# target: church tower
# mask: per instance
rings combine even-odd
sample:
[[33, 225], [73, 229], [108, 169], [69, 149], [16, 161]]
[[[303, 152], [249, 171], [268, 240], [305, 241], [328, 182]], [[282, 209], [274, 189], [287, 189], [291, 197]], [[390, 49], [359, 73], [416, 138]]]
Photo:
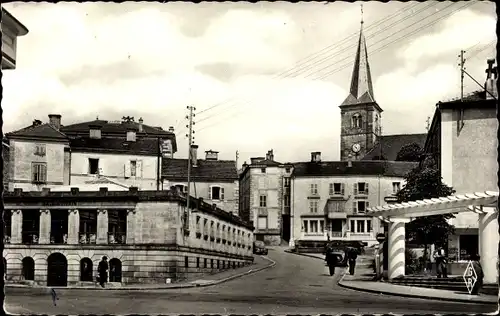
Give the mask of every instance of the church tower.
[[339, 106], [341, 110], [341, 144], [340, 153], [341, 161], [347, 160], [351, 154], [353, 160], [358, 160], [364, 157], [374, 146], [381, 134], [381, 114], [383, 110], [375, 101], [365, 39], [363, 32], [363, 20], [361, 20], [361, 27], [356, 55], [353, 69], [350, 89], [350, 93], [343, 103]]

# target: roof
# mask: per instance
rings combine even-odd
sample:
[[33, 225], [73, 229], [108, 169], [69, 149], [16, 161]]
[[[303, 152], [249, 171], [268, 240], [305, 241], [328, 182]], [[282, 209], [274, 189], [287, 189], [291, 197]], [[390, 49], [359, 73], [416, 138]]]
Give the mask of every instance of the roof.
[[273, 160], [267, 159], [263, 159], [265, 160], [259, 161], [258, 163], [254, 163], [247, 166], [252, 167], [259, 167], [266, 166], [270, 167], [279, 166], [285, 165], [281, 163]]
[[453, 195], [445, 197], [435, 198], [380, 206], [368, 209], [368, 215], [374, 216], [389, 217], [409, 218], [463, 212], [485, 213], [477, 206], [488, 206], [497, 203], [499, 194], [498, 192], [486, 191], [460, 195]]
[[6, 136], [8, 138], [22, 138], [31, 139], [36, 138], [34, 139], [42, 138], [56, 140], [64, 141], [68, 141], [68, 137], [63, 133], [59, 131], [54, 127], [50, 124], [46, 123], [39, 125], [32, 125], [13, 132], [7, 133]]
[[414, 168], [418, 166], [418, 163], [413, 162], [391, 161], [372, 161], [352, 161], [352, 165], [350, 168], [347, 161], [312, 162], [300, 162], [294, 164], [294, 170], [292, 174], [293, 177], [311, 177], [334, 176], [365, 175], [378, 175], [399, 177], [403, 177]]
[[386, 160], [391, 161], [395, 161], [398, 153], [402, 147], [408, 144], [416, 143], [423, 149], [425, 145], [427, 134], [401, 134], [397, 135], [386, 135], [379, 137], [378, 141], [375, 145], [361, 160], [367, 160], [380, 159], [380, 154]]
[[361, 27], [358, 44], [352, 75], [350, 90], [350, 93], [341, 106], [368, 103], [375, 103], [370, 66], [369, 66], [366, 42], [363, 32], [362, 24]]
[[[228, 160], [205, 160], [197, 159], [197, 166], [191, 168], [191, 180], [196, 181], [216, 182], [233, 181], [238, 180], [238, 173], [236, 165], [236, 161]], [[174, 181], [187, 181], [188, 159], [177, 159], [163, 158], [162, 163], [162, 178]]]
[[140, 123], [134, 122], [129, 122], [125, 123], [121, 122], [111, 122], [104, 120], [94, 120], [92, 121], [84, 122], [65, 126], [61, 126], [60, 130], [65, 133], [69, 135], [74, 134], [84, 133], [88, 133], [91, 126], [101, 126], [101, 134], [117, 134], [124, 135], [131, 128], [137, 131], [137, 136], [168, 136], [175, 135], [174, 133], [164, 130], [158, 127], [153, 127], [148, 125], [142, 124], [143, 132], [138, 132]]
[[2, 24], [11, 24], [8, 26], [14, 27], [15, 31], [17, 32], [16, 36], [22, 36], [27, 35], [29, 31], [27, 27], [24, 25], [16, 18], [9, 12], [4, 8], [2, 6]]
[[440, 102], [438, 102], [437, 107], [442, 108], [460, 108], [467, 107], [471, 108], [484, 107], [489, 107], [496, 108], [497, 100], [493, 99], [486, 99], [486, 91], [482, 90], [483, 91], [476, 91], [466, 96], [462, 99], [458, 98], [455, 98], [451, 100]]
[[81, 152], [83, 151], [90, 152], [111, 153], [137, 155], [148, 155], [155, 156], [159, 155], [158, 139], [146, 138], [137, 138], [135, 142], [128, 141], [124, 138], [105, 138], [95, 139], [87, 137], [77, 137], [79, 138], [70, 139], [70, 146], [72, 151]]

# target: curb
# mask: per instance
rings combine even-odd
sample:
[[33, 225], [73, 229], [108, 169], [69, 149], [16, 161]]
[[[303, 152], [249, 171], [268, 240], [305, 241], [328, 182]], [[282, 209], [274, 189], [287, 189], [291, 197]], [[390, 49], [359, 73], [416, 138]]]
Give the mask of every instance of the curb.
[[[270, 262], [270, 264], [259, 268], [254, 270], [254, 269], [227, 277], [223, 279], [210, 281], [204, 284], [198, 284], [188, 283], [170, 286], [170, 287], [123, 287], [110, 288], [92, 287], [67, 287], [55, 288], [58, 290], [81, 290], [114, 291], [135, 291], [139, 290], [144, 291], [155, 290], [163, 290], [180, 289], [202, 287], [206, 287], [220, 284], [241, 277], [251, 274], [256, 273], [261, 271], [275, 266], [276, 262], [269, 258], [261, 256], [263, 257], [260, 257]], [[5, 285], [5, 288], [25, 288], [46, 290], [52, 287], [36, 287], [28, 286], [17, 284], [11, 284], [9, 285]]]
[[337, 283], [340, 287], [356, 291], [363, 292], [393, 296], [412, 298], [441, 301], [454, 302], [474, 304], [481, 304], [498, 305], [498, 302], [481, 302], [472, 300], [468, 300], [455, 298], [450, 298], [433, 296], [412, 294], [407, 294], [391, 292], [376, 290], [368, 289], [347, 285], [342, 283], [346, 274], [346, 272]]

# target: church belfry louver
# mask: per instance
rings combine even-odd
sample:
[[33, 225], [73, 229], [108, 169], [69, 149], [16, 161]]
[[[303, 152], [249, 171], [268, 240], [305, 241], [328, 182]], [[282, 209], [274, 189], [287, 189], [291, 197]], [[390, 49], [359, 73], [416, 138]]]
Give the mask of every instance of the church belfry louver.
[[365, 37], [363, 33], [363, 20], [362, 18], [360, 32], [356, 55], [353, 69], [350, 90], [348, 96], [340, 106], [341, 112], [341, 140], [340, 157], [342, 161], [347, 160], [351, 155], [353, 160], [357, 160], [361, 159], [373, 148], [381, 134], [381, 117], [382, 109], [375, 100], [374, 95]]

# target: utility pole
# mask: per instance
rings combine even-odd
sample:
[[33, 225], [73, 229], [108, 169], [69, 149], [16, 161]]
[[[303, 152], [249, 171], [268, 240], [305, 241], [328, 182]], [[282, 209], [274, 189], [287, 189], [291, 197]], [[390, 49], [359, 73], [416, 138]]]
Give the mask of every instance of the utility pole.
[[197, 109], [192, 106], [186, 106], [189, 111], [189, 115], [185, 117], [190, 122], [186, 126], [188, 129], [188, 134], [186, 135], [188, 138], [188, 156], [187, 189], [187, 201], [186, 210], [184, 214], [184, 226], [185, 230], [188, 226], [188, 216], [190, 208], [190, 194], [191, 174], [191, 163], [192, 159], [191, 150], [191, 146], [194, 140], [193, 133], [194, 135], [193, 126], [196, 123], [192, 121], [195, 115], [193, 112]]
[[459, 56], [460, 58], [460, 62], [459, 67], [460, 65], [461, 84], [461, 102], [463, 102], [464, 81], [465, 62], [464, 55], [465, 51], [463, 50], [462, 49]]

